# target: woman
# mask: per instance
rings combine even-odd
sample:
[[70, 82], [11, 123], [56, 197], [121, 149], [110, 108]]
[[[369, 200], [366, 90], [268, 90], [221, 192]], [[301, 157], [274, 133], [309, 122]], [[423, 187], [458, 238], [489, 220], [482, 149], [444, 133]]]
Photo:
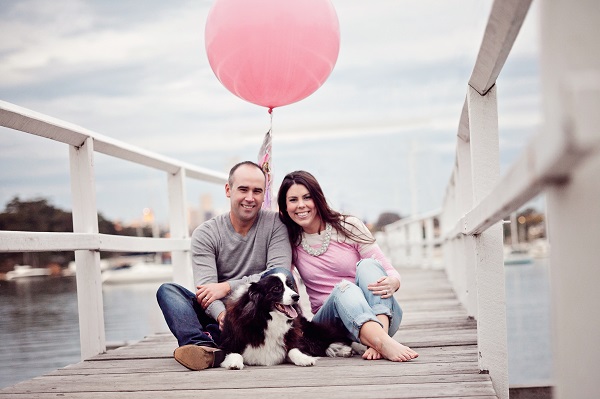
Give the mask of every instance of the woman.
[[287, 227], [293, 251], [293, 262], [304, 282], [309, 296], [314, 321], [342, 323], [356, 342], [360, 342], [368, 347], [362, 358], [372, 360], [383, 358], [393, 361], [408, 361], [419, 356], [416, 352], [391, 338], [398, 329], [402, 316], [402, 310], [392, 295], [400, 288], [400, 275], [386, 259], [366, 226], [357, 218], [339, 213], [329, 208], [319, 183], [309, 172], [297, 171], [285, 175], [278, 193], [278, 203], [281, 219]]

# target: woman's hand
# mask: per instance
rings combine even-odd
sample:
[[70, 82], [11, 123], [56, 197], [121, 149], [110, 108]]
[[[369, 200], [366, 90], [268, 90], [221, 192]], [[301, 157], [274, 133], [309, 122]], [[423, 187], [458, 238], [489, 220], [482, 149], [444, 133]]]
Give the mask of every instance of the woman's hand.
[[197, 286], [197, 290], [196, 294], [197, 302], [201, 305], [203, 309], [207, 309], [209, 305], [213, 303], [215, 300], [219, 300], [230, 294], [231, 288], [228, 282], [223, 282], [221, 283], [213, 283]]
[[395, 292], [400, 288], [400, 281], [396, 277], [386, 276], [381, 278], [376, 282], [372, 284], [368, 285], [368, 289], [375, 295], [379, 295], [383, 298], [388, 298], [392, 297]]

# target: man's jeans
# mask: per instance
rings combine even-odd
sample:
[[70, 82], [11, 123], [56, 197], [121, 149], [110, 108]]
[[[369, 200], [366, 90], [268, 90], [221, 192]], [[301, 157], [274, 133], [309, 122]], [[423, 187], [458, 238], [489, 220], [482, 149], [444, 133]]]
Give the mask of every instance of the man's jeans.
[[[157, 300], [169, 328], [178, 341], [179, 346], [191, 344], [213, 347], [218, 347], [220, 342], [220, 332], [218, 322], [205, 313], [204, 309], [198, 304], [195, 294], [182, 286], [174, 283], [164, 283], [159, 288], [157, 292]], [[274, 273], [283, 273], [293, 279], [292, 273], [287, 269], [280, 267], [267, 270], [262, 274], [261, 278]]]

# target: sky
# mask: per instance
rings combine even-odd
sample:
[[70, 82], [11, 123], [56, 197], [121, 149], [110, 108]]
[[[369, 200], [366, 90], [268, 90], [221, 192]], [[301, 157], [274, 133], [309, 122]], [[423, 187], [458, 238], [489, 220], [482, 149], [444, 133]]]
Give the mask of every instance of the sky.
[[[273, 168], [275, 192], [285, 173], [304, 168], [318, 178], [332, 207], [373, 223], [382, 212], [394, 212], [403, 216], [440, 208], [454, 162], [458, 124], [470, 77], [492, 4], [491, 0], [385, 0], [369, 2], [362, 0], [332, 0], [340, 23], [340, 53], [331, 75], [315, 93], [296, 103], [273, 110]], [[209, 65], [204, 45], [204, 26], [213, 1], [103, 0], [23, 0], [0, 2], [0, 99], [77, 125], [146, 150], [225, 173], [235, 162], [255, 159], [270, 122], [266, 109], [238, 98], [221, 85]], [[71, 207], [67, 145], [0, 127], [0, 211], [15, 195], [24, 200], [42, 197], [63, 210]], [[537, 18], [535, 1], [497, 84], [502, 172], [541, 125], [538, 53]], [[97, 208], [107, 219], [130, 222], [141, 218], [144, 207], [153, 209], [158, 222], [167, 221], [166, 174], [99, 154], [95, 158]], [[186, 188], [189, 205], [198, 207], [203, 197], [210, 196], [217, 213], [229, 210], [222, 185], [191, 181]]]

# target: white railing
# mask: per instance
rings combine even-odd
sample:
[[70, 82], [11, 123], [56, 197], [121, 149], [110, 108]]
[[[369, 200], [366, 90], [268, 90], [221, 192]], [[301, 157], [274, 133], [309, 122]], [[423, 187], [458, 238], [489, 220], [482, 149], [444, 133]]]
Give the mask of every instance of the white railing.
[[[508, 398], [506, 319], [501, 223], [503, 219], [540, 194], [546, 195], [549, 236], [552, 248], [550, 261], [553, 307], [555, 382], [554, 395], [558, 398], [598, 397], [597, 371], [600, 367], [600, 313], [596, 309], [600, 296], [597, 284], [600, 279], [600, 53], [600, 9], [595, 0], [547, 0], [540, 2], [542, 83], [544, 104], [544, 126], [504, 175], [500, 177], [496, 82], [529, 9], [531, 0], [495, 0], [469, 84], [458, 128], [455, 165], [440, 211], [403, 220], [387, 227], [379, 237], [382, 244], [397, 265], [438, 267], [436, 249], [441, 242], [444, 251], [442, 264], [469, 314], [478, 320], [479, 369], [489, 372], [499, 398]], [[189, 178], [224, 184], [227, 176], [160, 156], [11, 104], [0, 102], [0, 125], [69, 144], [73, 206], [74, 233], [0, 232], [0, 252], [74, 250], [77, 264], [77, 285], [82, 359], [105, 351], [104, 327], [99, 257], [99, 251], [171, 251], [174, 265], [174, 280], [189, 286], [191, 282], [188, 227], [185, 212], [185, 178]], [[167, 172], [171, 239], [110, 236], [98, 233], [93, 161], [94, 151]], [[439, 232], [434, 229], [434, 218], [439, 221]]]
[[404, 218], [385, 226], [382, 233], [377, 233], [376, 238], [378, 243], [382, 249], [390, 258], [392, 264], [412, 267], [417, 266], [425, 268], [439, 268], [443, 267], [440, 258], [439, 248], [441, 241], [439, 234], [435, 228], [435, 220], [439, 220], [440, 210], [431, 212], [412, 217]]
[[[597, 380], [600, 363], [600, 313], [597, 309], [600, 293], [597, 286], [600, 277], [600, 155], [600, 10], [596, 0], [571, 1], [559, 0], [540, 1], [542, 90], [544, 106], [544, 125], [506, 173], [500, 177], [497, 101], [496, 81], [508, 56], [530, 6], [530, 0], [496, 0], [493, 5], [478, 57], [467, 87], [467, 93], [458, 128], [455, 166], [448, 184], [440, 215], [441, 239], [443, 243], [443, 264], [458, 296], [469, 314], [477, 319], [479, 363], [480, 370], [489, 372], [499, 398], [508, 398], [508, 373], [503, 256], [502, 220], [540, 194], [546, 197], [546, 212], [551, 249], [550, 262], [553, 311], [554, 396], [558, 398], [591, 398], [600, 396], [600, 385]], [[418, 230], [429, 215], [388, 226], [385, 230], [385, 244], [391, 256], [409, 266], [417, 263], [412, 255], [406, 257], [405, 247], [422, 248], [432, 241], [426, 235], [405, 233], [411, 224]]]
[[[225, 174], [187, 164], [132, 146], [68, 123], [4, 102], [0, 101], [0, 126], [58, 141], [69, 145], [71, 190], [72, 196], [73, 233], [28, 232], [16, 231], [0, 231], [0, 252], [74, 251], [77, 270], [76, 276], [81, 350], [81, 358], [85, 359], [106, 351], [100, 261], [100, 251], [137, 252], [171, 252], [173, 267], [173, 281], [188, 287], [193, 287], [190, 252], [190, 243], [185, 190], [186, 178], [224, 184], [227, 178]], [[170, 238], [144, 238], [99, 234], [94, 171], [94, 151], [166, 172], [169, 207], [169, 220]]]

